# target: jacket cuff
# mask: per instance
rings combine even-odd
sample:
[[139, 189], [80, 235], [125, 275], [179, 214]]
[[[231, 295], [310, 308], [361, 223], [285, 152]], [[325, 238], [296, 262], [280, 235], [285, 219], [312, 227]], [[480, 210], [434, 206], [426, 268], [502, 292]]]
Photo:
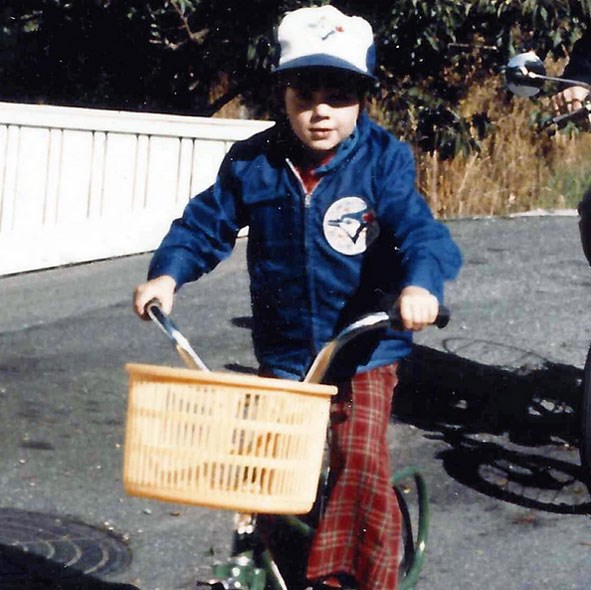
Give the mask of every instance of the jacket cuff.
[[411, 264], [406, 270], [406, 277], [402, 284], [402, 288], [410, 286], [414, 286], [424, 288], [437, 298], [441, 304], [443, 301], [443, 279], [438, 274], [436, 270], [425, 264]]
[[174, 256], [161, 256], [157, 251], [150, 263], [147, 278], [150, 280], [165, 275], [171, 277], [176, 281], [176, 291], [184, 284], [198, 279], [203, 273], [196, 269], [193, 262], [193, 259], [185, 261], [183, 255], [176, 252]]

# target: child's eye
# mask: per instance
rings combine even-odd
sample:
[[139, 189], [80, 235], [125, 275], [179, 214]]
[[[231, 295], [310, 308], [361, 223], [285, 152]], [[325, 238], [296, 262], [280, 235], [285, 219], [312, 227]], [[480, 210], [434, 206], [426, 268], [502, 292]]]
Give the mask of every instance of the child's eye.
[[356, 93], [347, 89], [336, 88], [324, 91], [319, 91], [312, 88], [303, 87], [293, 88], [296, 100], [303, 106], [307, 106], [317, 102], [323, 102], [334, 107], [338, 107], [351, 105], [357, 101], [357, 97]]
[[297, 99], [301, 101], [311, 101], [313, 98], [313, 93], [311, 89], [301, 88], [299, 88], [295, 90]]
[[346, 105], [356, 101], [356, 96], [353, 92], [339, 91], [333, 93], [328, 96], [327, 100], [330, 104], [337, 105]]

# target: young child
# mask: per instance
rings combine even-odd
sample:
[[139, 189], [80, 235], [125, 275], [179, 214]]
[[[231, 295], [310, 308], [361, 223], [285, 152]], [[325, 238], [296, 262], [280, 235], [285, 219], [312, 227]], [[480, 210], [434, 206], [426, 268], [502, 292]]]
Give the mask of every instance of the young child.
[[273, 73], [286, 111], [275, 126], [233, 146], [224, 160], [215, 184], [189, 202], [181, 219], [176, 220], [152, 259], [147, 282], [137, 287], [133, 306], [141, 317], [149, 300], [158, 298], [166, 312], [171, 312], [175, 290], [213, 269], [218, 262], [230, 254], [240, 227], [249, 226], [247, 254], [253, 319], [253, 344], [262, 375], [300, 380], [318, 351], [346, 324], [364, 314], [376, 310], [384, 293], [395, 293], [406, 331], [363, 337], [341, 352], [329, 377], [340, 389], [331, 411], [333, 490], [312, 546], [306, 574], [314, 588], [355, 586], [361, 590], [396, 589], [401, 516], [389, 483], [390, 465], [386, 436], [398, 360], [410, 352], [412, 333], [435, 321], [444, 281], [456, 277], [462, 258], [446, 227], [434, 220], [423, 197], [414, 190], [415, 165], [410, 148], [371, 121], [364, 111], [364, 97], [373, 80], [374, 48], [372, 27], [360, 17], [347, 17], [332, 6], [299, 9], [286, 15], [278, 29], [280, 60]]

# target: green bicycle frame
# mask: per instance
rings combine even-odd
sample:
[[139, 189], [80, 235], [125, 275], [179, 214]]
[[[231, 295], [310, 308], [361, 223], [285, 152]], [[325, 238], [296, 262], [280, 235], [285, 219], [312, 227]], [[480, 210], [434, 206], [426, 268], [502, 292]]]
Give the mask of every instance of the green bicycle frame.
[[[392, 486], [398, 486], [406, 480], [414, 479], [418, 498], [418, 518], [417, 535], [414, 545], [414, 552], [412, 561], [404, 577], [399, 580], [398, 590], [411, 590], [416, 584], [424, 563], [430, 516], [426, 482], [419, 470], [413, 466], [409, 466], [394, 473], [391, 479]], [[262, 566], [266, 571], [268, 580], [274, 590], [288, 590], [269, 552], [265, 551], [262, 556]], [[291, 515], [281, 515], [282, 520], [304, 537], [311, 537], [314, 533], [314, 528], [306, 524], [298, 517]]]
[[417, 491], [418, 499], [418, 518], [417, 537], [414, 544], [415, 550], [412, 562], [404, 577], [399, 581], [398, 590], [409, 590], [415, 586], [424, 563], [428, 534], [430, 516], [429, 511], [429, 506], [426, 482], [419, 470], [413, 466], [409, 466], [394, 473], [391, 480], [393, 486], [399, 485], [405, 480], [414, 479]]

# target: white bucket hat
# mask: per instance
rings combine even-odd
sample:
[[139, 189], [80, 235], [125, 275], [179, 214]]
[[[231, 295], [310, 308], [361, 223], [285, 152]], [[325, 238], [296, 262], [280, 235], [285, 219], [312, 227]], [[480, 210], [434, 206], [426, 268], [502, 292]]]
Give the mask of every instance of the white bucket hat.
[[332, 5], [303, 8], [287, 13], [280, 24], [277, 33], [280, 50], [279, 62], [274, 71], [278, 72], [287, 70], [314, 67], [331, 67], [349, 71], [374, 79], [375, 50], [372, 27], [365, 19], [355, 16], [351, 17], [344, 14]]

